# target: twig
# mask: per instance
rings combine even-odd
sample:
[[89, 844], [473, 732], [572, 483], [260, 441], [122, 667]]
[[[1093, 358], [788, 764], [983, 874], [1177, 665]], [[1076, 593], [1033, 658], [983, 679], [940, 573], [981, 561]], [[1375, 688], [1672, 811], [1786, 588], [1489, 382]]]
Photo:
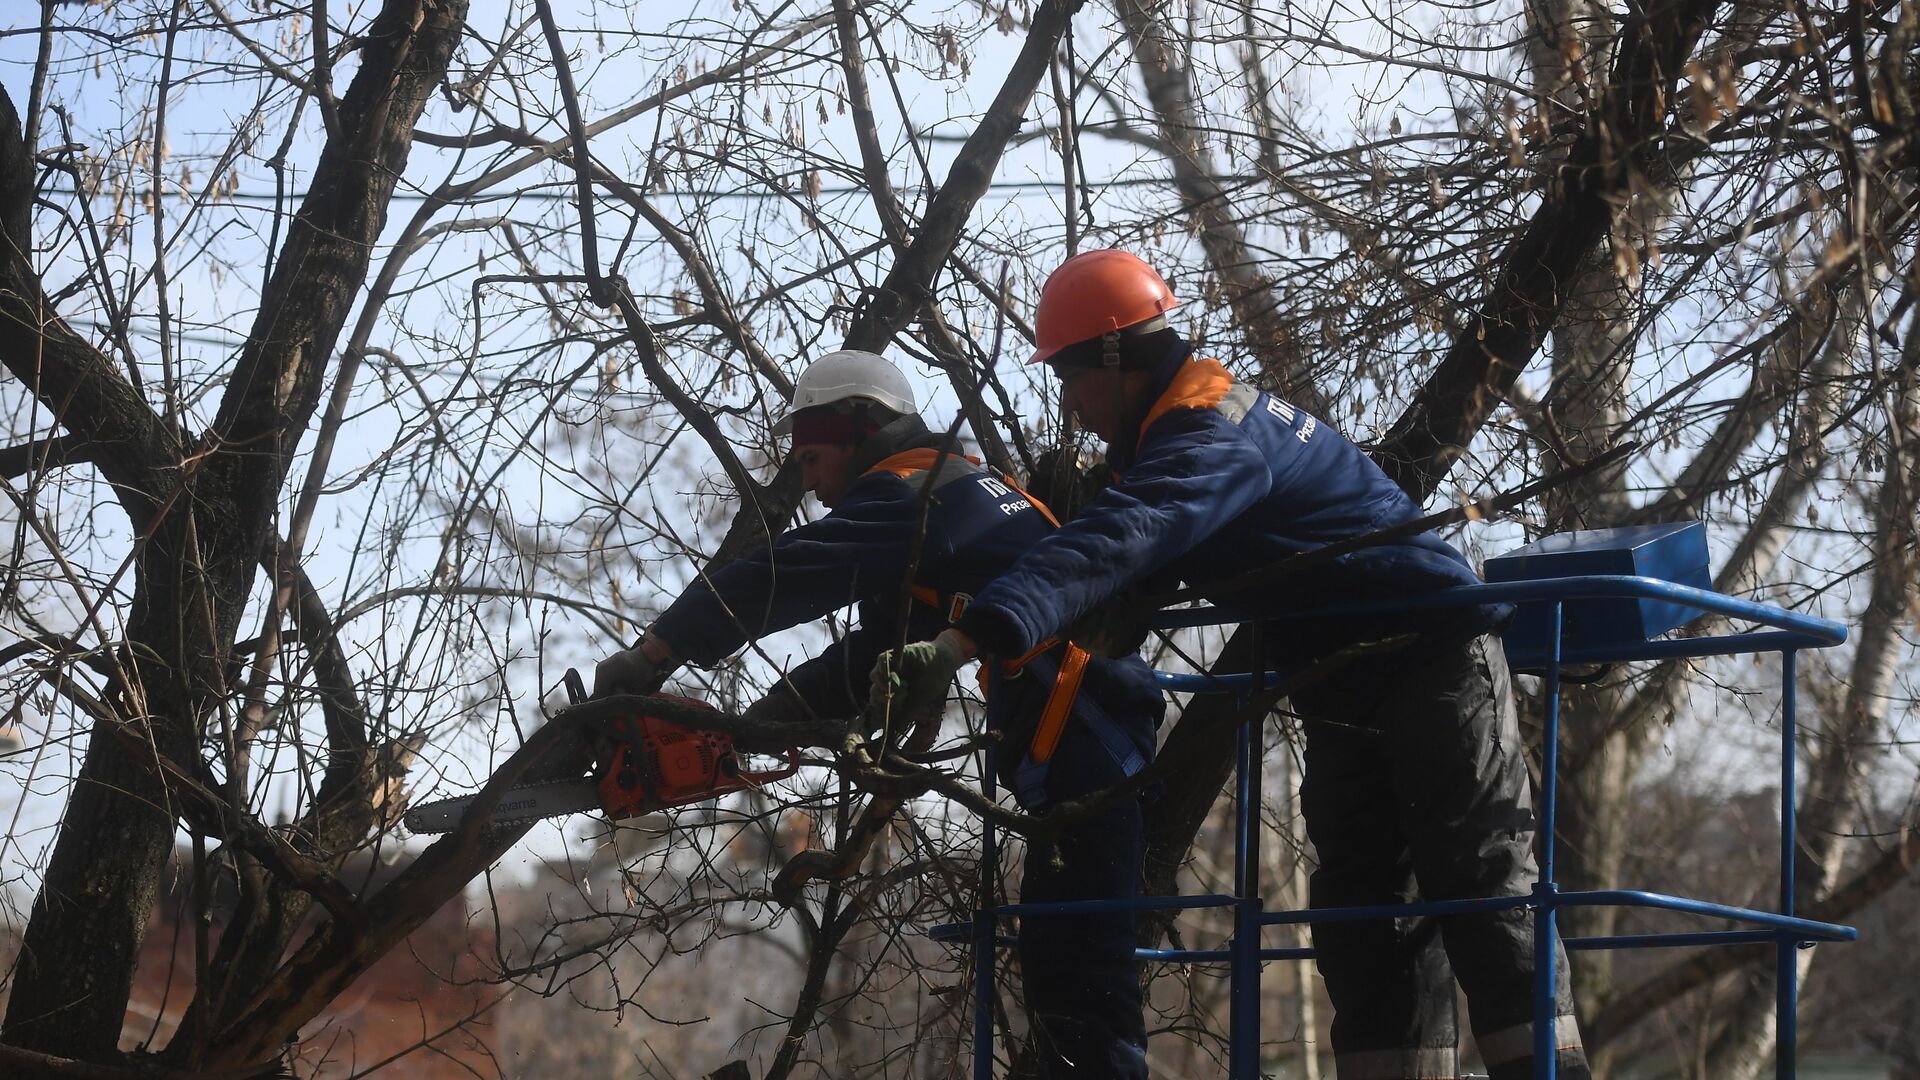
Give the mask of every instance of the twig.
[[582, 261], [587, 279], [590, 299], [601, 308], [614, 307], [614, 297], [599, 266], [592, 186], [590, 178], [586, 128], [568, 60], [548, 0], [535, 0], [535, 5], [552, 58], [556, 80], [567, 116], [581, 231]]

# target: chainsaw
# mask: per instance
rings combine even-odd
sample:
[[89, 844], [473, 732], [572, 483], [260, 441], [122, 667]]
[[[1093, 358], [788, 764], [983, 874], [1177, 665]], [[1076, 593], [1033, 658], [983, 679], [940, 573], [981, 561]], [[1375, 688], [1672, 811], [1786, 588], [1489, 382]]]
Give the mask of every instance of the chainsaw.
[[[616, 717], [604, 726], [593, 777], [526, 785], [505, 791], [488, 811], [489, 825], [509, 824], [598, 810], [614, 821], [710, 800], [729, 793], [791, 777], [798, 769], [799, 751], [791, 748], [785, 752], [786, 766], [771, 771], [747, 770], [730, 734], [694, 728], [641, 712]], [[475, 804], [477, 796], [464, 796], [424, 803], [409, 809], [402, 818], [408, 830], [418, 835], [452, 831]], [[565, 681], [573, 705], [587, 700], [578, 671], [568, 670]], [[718, 713], [711, 705], [698, 699], [658, 694], [662, 700]]]

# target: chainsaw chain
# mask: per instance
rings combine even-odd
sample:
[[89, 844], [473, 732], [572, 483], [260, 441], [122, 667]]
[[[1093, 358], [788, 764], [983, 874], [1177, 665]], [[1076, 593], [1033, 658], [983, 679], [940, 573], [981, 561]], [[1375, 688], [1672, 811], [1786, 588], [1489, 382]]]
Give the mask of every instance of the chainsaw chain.
[[[600, 809], [597, 785], [590, 777], [577, 780], [522, 784], [509, 788], [500, 794], [490, 814], [489, 826], [508, 825]], [[453, 831], [478, 794], [437, 800], [409, 808], [402, 818], [411, 833], [435, 834]], [[527, 792], [547, 792], [547, 798], [527, 797]]]

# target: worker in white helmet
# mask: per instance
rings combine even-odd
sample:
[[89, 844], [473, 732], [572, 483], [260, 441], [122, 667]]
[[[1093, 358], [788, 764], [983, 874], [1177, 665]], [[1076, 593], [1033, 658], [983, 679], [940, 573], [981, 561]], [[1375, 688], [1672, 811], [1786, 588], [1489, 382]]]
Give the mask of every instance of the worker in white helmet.
[[[746, 716], [770, 722], [857, 718], [869, 694], [869, 670], [881, 652], [901, 639], [903, 619], [909, 641], [937, 635], [963, 614], [970, 596], [1058, 526], [1049, 511], [1009, 479], [943, 447], [915, 410], [912, 390], [900, 371], [875, 353], [845, 349], [819, 358], [797, 381], [792, 406], [774, 430], [790, 437], [804, 486], [831, 512], [781, 535], [765, 552], [733, 562], [696, 582], [658, 617], [638, 644], [598, 665], [595, 692], [651, 692], [682, 662], [715, 665], [754, 639], [858, 604], [858, 627], [786, 675]], [[1113, 786], [1149, 763], [1164, 705], [1149, 668], [1136, 656], [1102, 660], [1056, 640], [986, 672], [989, 727], [1001, 733], [998, 772], [1023, 807], [1033, 810]], [[1146, 1042], [1131, 911], [1023, 918], [1019, 946], [1037, 1054], [1048, 1077], [1144, 1078]], [[1142, 856], [1139, 803], [1128, 801], [1029, 850], [1021, 894], [1024, 901], [1131, 898], [1137, 891]], [[903, 580], [911, 574], [911, 599], [902, 610]]]

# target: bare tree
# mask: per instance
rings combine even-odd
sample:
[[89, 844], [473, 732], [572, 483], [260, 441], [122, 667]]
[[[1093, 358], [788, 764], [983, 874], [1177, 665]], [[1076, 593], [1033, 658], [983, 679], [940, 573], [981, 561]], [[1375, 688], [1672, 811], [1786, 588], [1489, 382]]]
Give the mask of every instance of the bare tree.
[[[1713, 527], [1720, 588], [1847, 618], [1858, 630], [1810, 710], [1801, 905], [1816, 917], [1847, 917], [1910, 882], [1911, 822], [1884, 818], [1905, 765], [1893, 734], [1911, 707], [1912, 482], [1915, 13], [1911, 5], [1375, 5], [1368, 11], [1239, 3], [738, 4], [671, 13], [521, 0], [476, 22], [453, 0], [388, 0], [376, 13], [322, 3], [43, 5], [0, 38], [33, 72], [24, 93], [0, 97], [0, 224], [5, 234], [7, 572], [0, 586], [0, 674], [27, 751], [0, 762], [30, 793], [0, 859], [36, 891], [10, 972], [0, 1060], [10, 1068], [248, 1072], [313, 1039], [340, 994], [522, 839], [474, 822], [428, 847], [391, 831], [406, 796], [584, 773], [593, 706], [542, 726], [559, 671], [621, 645], [685, 584], [810, 512], [769, 428], [806, 359], [839, 345], [884, 349], [920, 368], [932, 413], [963, 419], [971, 452], [1020, 473], [1065, 432], [1047, 381], [1019, 364], [1039, 283], [1069, 250], [1136, 248], [1175, 283], [1183, 326], [1205, 350], [1344, 427], [1433, 508], [1571, 474], [1508, 522], [1453, 530], [1476, 555], [1544, 531], [1701, 516]], [[851, 749], [825, 724], [800, 782], [597, 837], [597, 855], [542, 832], [542, 903], [502, 872], [486, 891], [501, 1015], [522, 1001], [658, 1027], [606, 1045], [643, 1071], [662, 1047], [749, 1075], [957, 1075], [970, 1027], [964, 958], [922, 934], [1015, 883], [980, 872], [980, 820], [1044, 844], [1048, 826], [981, 799], [968, 739]], [[1564, 836], [1569, 885], [1612, 885], [1642, 870], [1648, 792], [1687, 806], [1708, 778], [1652, 775], [1663, 743], [1719, 737], [1750, 697], [1750, 671], [1677, 664], [1624, 668], [1567, 696]], [[1770, 1043], [1764, 981], [1741, 953], [1699, 953], [1665, 965], [1579, 960], [1589, 1044], [1648, 1059], [1647, 1015], [1680, 1000], [1703, 1018], [1702, 1076], [1752, 1076]], [[1146, 875], [1155, 892], [1218, 888], [1233, 731], [1260, 717], [1210, 696], [1186, 701], [1164, 735]], [[195, 901], [190, 1002], [171, 1037], [127, 1018], [141, 937], [176, 845]], [[1223, 1052], [1224, 983], [1208, 971], [1153, 968], [1156, 1069], [1199, 1074]], [[678, 684], [736, 713], [834, 629], [788, 633]], [[1157, 662], [1234, 670], [1252, 654], [1248, 635], [1225, 629], [1155, 640]], [[1274, 805], [1269, 891], [1284, 895], [1312, 860], [1289, 811]], [[1147, 937], [1205, 943], [1227, 930], [1200, 917], [1149, 923]], [[1001, 994], [994, 1022], [1018, 1067], [1019, 1002]], [[355, 851], [408, 862], [376, 883], [346, 870]], [[1567, 473], [1631, 440], [1650, 448], [1614, 467]], [[753, 971], [753, 1010], [713, 968]], [[1312, 1037], [1273, 1017], [1274, 1055]]]

